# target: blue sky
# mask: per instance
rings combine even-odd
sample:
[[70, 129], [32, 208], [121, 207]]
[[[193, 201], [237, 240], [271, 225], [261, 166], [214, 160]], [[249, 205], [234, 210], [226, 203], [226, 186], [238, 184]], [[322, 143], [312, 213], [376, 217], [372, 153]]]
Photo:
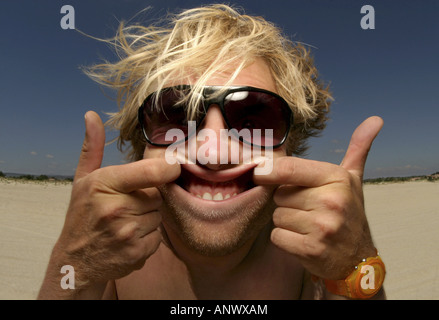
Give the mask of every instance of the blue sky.
[[[439, 1], [433, 0], [412, 1], [304, 0], [239, 1], [228, 2], [243, 7], [247, 13], [262, 16], [278, 25], [294, 40], [312, 45], [316, 64], [323, 79], [330, 83], [335, 100], [332, 106], [331, 119], [322, 136], [311, 140], [308, 158], [336, 163], [341, 161], [354, 128], [370, 115], [380, 115], [386, 123], [373, 146], [366, 166], [365, 177], [404, 176], [433, 173], [439, 170], [439, 98], [438, 62], [439, 52]], [[0, 5], [0, 23], [2, 34], [0, 55], [0, 171], [32, 174], [73, 175], [84, 136], [83, 116], [87, 110], [95, 110], [105, 119], [104, 112], [117, 110], [116, 103], [103, 94], [99, 86], [83, 75], [79, 67], [100, 62], [100, 58], [116, 59], [110, 48], [73, 30], [63, 30], [60, 26], [61, 15], [60, 10], [63, 5], [72, 5], [75, 10], [75, 27], [87, 33], [99, 37], [111, 37], [120, 20], [128, 20], [147, 6], [152, 7], [143, 17], [151, 22], [170, 11], [212, 3], [208, 1], [128, 0], [1, 0]], [[361, 15], [360, 10], [363, 5], [372, 5], [375, 10], [375, 30], [363, 30], [360, 26]], [[106, 147], [103, 165], [121, 164], [124, 158], [114, 144]], [[116, 135], [109, 131], [108, 139]]]

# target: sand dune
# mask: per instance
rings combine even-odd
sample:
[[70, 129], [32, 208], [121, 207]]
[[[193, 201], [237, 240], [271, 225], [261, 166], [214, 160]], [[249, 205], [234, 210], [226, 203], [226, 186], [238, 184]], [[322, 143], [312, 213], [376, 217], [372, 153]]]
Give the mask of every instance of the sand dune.
[[439, 182], [431, 182], [424, 181], [397, 184], [365, 185], [366, 210], [375, 243], [386, 264], [387, 272], [385, 283], [386, 291], [389, 299], [439, 299]]
[[[387, 266], [387, 277], [385, 283], [388, 299], [439, 299], [439, 182], [429, 182], [424, 181], [397, 184], [365, 185], [366, 208], [369, 221], [376, 245]], [[13, 182], [1, 179], [0, 187], [0, 299], [35, 299], [37, 295], [51, 250], [61, 230], [70, 196], [71, 184], [40, 183], [32, 182]]]
[[39, 182], [13, 182], [5, 183], [4, 179], [0, 184], [0, 299], [32, 299], [36, 298], [46, 267], [51, 250], [60, 232], [64, 222], [64, 217], [70, 197], [71, 184], [59, 184]]

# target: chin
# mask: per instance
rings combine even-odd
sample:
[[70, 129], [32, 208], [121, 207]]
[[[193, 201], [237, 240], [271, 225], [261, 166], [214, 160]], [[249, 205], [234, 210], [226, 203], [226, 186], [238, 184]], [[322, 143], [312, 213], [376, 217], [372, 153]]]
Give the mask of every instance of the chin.
[[221, 256], [231, 253], [256, 237], [265, 226], [270, 223], [275, 206], [272, 199], [273, 187], [255, 185], [252, 180], [255, 165], [243, 165], [230, 169], [214, 171], [206, 169], [196, 165], [182, 165], [182, 174], [176, 181], [159, 187], [164, 201], [162, 210], [163, 224], [166, 231], [178, 237], [183, 244], [200, 254], [207, 256]]

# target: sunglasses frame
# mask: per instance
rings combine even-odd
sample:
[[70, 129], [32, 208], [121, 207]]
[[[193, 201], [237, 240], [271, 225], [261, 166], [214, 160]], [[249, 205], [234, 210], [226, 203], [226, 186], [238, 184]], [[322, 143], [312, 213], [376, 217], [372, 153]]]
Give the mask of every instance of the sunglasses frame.
[[[261, 92], [272, 96], [281, 101], [287, 111], [288, 116], [286, 120], [286, 125], [287, 129], [285, 135], [278, 144], [269, 147], [257, 145], [247, 141], [238, 135], [237, 138], [242, 142], [255, 147], [268, 148], [277, 148], [284, 144], [287, 138], [294, 120], [294, 115], [286, 100], [276, 93], [264, 89], [248, 86], [230, 86], [226, 87], [222, 86], [204, 86], [202, 93], [204, 99], [203, 101], [204, 113], [199, 120], [197, 118], [197, 122], [202, 123], [208, 111], [209, 108], [213, 103], [219, 106], [224, 120], [229, 130], [233, 129], [226, 116], [224, 105], [225, 98], [229, 95], [238, 92]], [[157, 92], [153, 92], [146, 98], [138, 110], [138, 120], [140, 127], [147, 142], [153, 146], [166, 147], [176, 143], [180, 143], [189, 139], [190, 135], [185, 136], [184, 140], [173, 142], [166, 144], [154, 143], [147, 136], [144, 123], [144, 109], [149, 100], [158, 95]], [[167, 87], [160, 90], [159, 97], [168, 90], [179, 90], [183, 91], [192, 89], [192, 86], [188, 85], [177, 85], [179, 86]], [[215, 93], [221, 90], [225, 91], [219, 95]], [[233, 132], [238, 130], [235, 129]]]

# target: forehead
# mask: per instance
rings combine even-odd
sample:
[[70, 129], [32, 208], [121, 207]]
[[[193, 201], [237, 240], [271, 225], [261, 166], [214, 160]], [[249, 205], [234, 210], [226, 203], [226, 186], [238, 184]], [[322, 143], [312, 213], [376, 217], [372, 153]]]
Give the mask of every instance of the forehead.
[[[269, 66], [264, 60], [260, 58], [256, 58], [253, 62], [243, 69], [229, 85], [234, 86], [249, 86], [263, 89], [268, 90], [272, 92], [277, 92], [276, 85]], [[236, 65], [231, 65], [229, 69], [216, 74], [212, 76], [206, 81], [205, 85], [212, 86], [219, 86], [226, 85], [236, 69]], [[190, 79], [191, 84], [195, 83], [197, 79]]]

